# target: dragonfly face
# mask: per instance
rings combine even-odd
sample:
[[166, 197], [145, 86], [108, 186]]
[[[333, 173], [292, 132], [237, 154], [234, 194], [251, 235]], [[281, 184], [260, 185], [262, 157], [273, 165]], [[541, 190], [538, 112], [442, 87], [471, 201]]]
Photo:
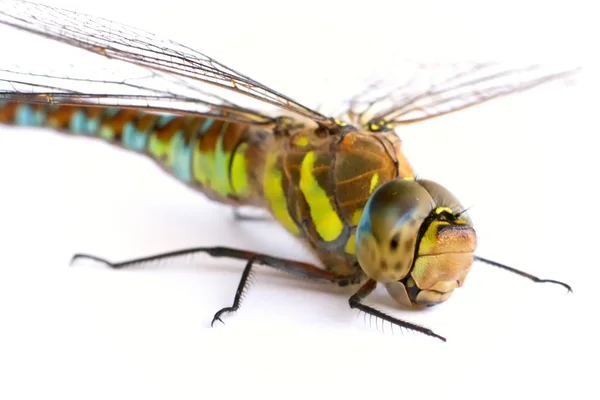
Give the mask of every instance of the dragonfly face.
[[462, 286], [473, 262], [476, 245], [476, 233], [462, 206], [453, 194], [437, 183], [426, 180], [403, 180], [397, 179], [386, 183], [378, 188], [372, 195], [366, 205], [357, 229], [356, 244], [356, 254], [361, 267], [370, 278], [383, 283], [390, 294], [397, 302], [405, 306], [432, 306], [447, 300], [455, 288]]

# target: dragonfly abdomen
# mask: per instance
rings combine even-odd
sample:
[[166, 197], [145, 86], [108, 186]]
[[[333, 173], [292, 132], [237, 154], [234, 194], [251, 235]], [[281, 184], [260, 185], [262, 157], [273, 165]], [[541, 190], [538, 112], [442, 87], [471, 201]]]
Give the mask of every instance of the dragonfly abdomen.
[[19, 126], [34, 126], [50, 128], [62, 132], [83, 136], [99, 138], [129, 150], [149, 156], [171, 175], [204, 193], [213, 200], [231, 203], [252, 204], [258, 201], [246, 153], [251, 149], [251, 141], [255, 146], [260, 136], [254, 130], [251, 134], [248, 124], [224, 121], [213, 118], [150, 113], [136, 109], [36, 104], [8, 102], [0, 105], [0, 123]]

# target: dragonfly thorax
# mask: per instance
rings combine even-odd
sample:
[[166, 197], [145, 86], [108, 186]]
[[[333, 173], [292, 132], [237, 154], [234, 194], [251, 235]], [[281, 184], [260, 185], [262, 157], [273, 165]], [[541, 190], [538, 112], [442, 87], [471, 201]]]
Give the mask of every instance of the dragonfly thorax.
[[469, 218], [455, 196], [442, 186], [432, 181], [407, 179], [396, 179], [380, 186], [372, 195], [366, 205], [357, 229], [356, 244], [356, 255], [361, 268], [372, 279], [384, 284], [392, 297], [401, 304], [407, 306], [430, 306], [446, 301], [450, 296], [454, 289], [461, 286], [472, 265], [476, 243], [476, 235]]

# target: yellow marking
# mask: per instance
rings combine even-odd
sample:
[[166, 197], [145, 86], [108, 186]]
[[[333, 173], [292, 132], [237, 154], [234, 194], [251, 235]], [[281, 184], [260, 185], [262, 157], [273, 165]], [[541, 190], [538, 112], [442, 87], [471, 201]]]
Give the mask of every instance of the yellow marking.
[[453, 214], [452, 210], [450, 208], [446, 207], [437, 207], [435, 210], [436, 214], [441, 214], [443, 212], [447, 212], [451, 214]]
[[149, 152], [157, 159], [166, 166], [170, 167], [172, 163], [171, 150], [168, 142], [164, 142], [158, 139], [154, 133], [150, 137], [149, 147]]
[[210, 164], [207, 159], [210, 155], [202, 153], [200, 149], [195, 146], [193, 150], [193, 171], [194, 179], [206, 186], [209, 182], [209, 176]]
[[431, 254], [434, 249], [438, 243], [438, 230], [440, 226], [446, 226], [451, 224], [445, 221], [433, 221], [428, 228], [422, 237], [420, 242], [418, 246], [419, 246], [418, 254]]
[[303, 160], [301, 167], [300, 188], [309, 206], [311, 216], [317, 231], [322, 239], [326, 241], [332, 241], [339, 237], [343, 229], [343, 224], [337, 213], [333, 208], [327, 194], [319, 185], [313, 174], [313, 171], [316, 157], [315, 152], [312, 151], [307, 153]]
[[107, 126], [102, 126], [100, 129], [99, 136], [104, 139], [109, 140], [114, 140], [115, 136], [115, 134], [114, 129], [111, 128]]
[[249, 146], [245, 142], [239, 145], [234, 154], [231, 169], [231, 185], [235, 194], [239, 195], [244, 196], [248, 194], [248, 183], [247, 178], [246, 163], [245, 152]]
[[301, 137], [299, 137], [295, 142], [296, 145], [303, 147], [307, 146], [309, 143], [309, 141], [307, 137], [303, 136]]
[[373, 174], [370, 183], [370, 188], [369, 193], [372, 193], [376, 186], [378, 182], [379, 178], [379, 174], [378, 173], [374, 173], [376, 174]]
[[355, 246], [356, 244], [356, 233], [352, 233], [347, 242], [345, 246], [345, 252], [349, 254], [355, 254], [356, 252]]
[[413, 176], [409, 177], [404, 177], [403, 180], [411, 181], [415, 181], [415, 177], [411, 177]]
[[60, 128], [60, 124], [57, 118], [49, 118], [47, 122], [47, 123], [49, 126], [50, 127], [56, 129]]
[[355, 211], [352, 216], [351, 223], [354, 225], [358, 225], [362, 216], [362, 214], [364, 210], [362, 209]]
[[286, 196], [283, 190], [283, 179], [282, 171], [275, 167], [275, 163], [277, 159], [275, 154], [268, 154], [267, 163], [265, 170], [265, 174], [263, 183], [264, 187], [264, 193], [270, 205], [272, 211], [278, 221], [283, 224], [288, 231], [295, 235], [299, 235], [299, 231], [298, 227], [289, 214]]
[[335, 123], [339, 126], [343, 127], [347, 125], [348, 124], [340, 120], [336, 119], [335, 118]]
[[215, 148], [212, 159], [214, 175], [212, 175], [213, 181], [211, 185], [216, 192], [224, 196], [232, 192], [228, 175], [228, 168], [231, 156], [231, 153], [225, 151], [223, 146], [224, 138], [231, 123], [225, 122], [222, 127], [216, 142]]
[[371, 123], [370, 126], [370, 130], [374, 131], [378, 131], [382, 129], [384, 127], [387, 129], [393, 129], [393, 125], [392, 123], [388, 123], [384, 120], [381, 120], [377, 123]]

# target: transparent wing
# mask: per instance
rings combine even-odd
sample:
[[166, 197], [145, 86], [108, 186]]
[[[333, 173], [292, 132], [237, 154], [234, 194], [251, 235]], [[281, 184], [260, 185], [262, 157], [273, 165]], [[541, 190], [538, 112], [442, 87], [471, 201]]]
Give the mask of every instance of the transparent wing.
[[[109, 59], [123, 61], [150, 70], [157, 74], [168, 75], [207, 84], [259, 100], [315, 121], [324, 121], [328, 118], [263, 85], [252, 79], [239, 73], [201, 53], [173, 41], [159, 37], [148, 32], [104, 19], [26, 1], [10, 0], [0, 0], [0, 23], [103, 56]], [[76, 94], [71, 94], [61, 99], [74, 99]], [[188, 89], [192, 89], [195, 85], [189, 83]]]
[[346, 113], [351, 122], [374, 131], [388, 129], [437, 117], [464, 109], [492, 99], [524, 91], [554, 80], [566, 79], [578, 72], [579, 68], [550, 68], [537, 65], [525, 66], [512, 66], [502, 63], [423, 64], [404, 64], [399, 70], [406, 74], [400, 85], [396, 83], [393, 90], [379, 82], [375, 82], [349, 101], [349, 109]]
[[[144, 74], [127, 73], [128, 79], [118, 78], [119, 74], [106, 69], [96, 70], [60, 67], [60, 72], [48, 71], [44, 65], [45, 72], [15, 67], [7, 69], [0, 68], [0, 100], [33, 103], [48, 103], [68, 105], [91, 105], [104, 107], [141, 108], [150, 112], [204, 116], [236, 122], [265, 125], [276, 123], [276, 119], [253, 110], [239, 106], [228, 100], [211, 93], [201, 91], [197, 88], [188, 86], [185, 80], [165, 74], [152, 72]], [[95, 76], [99, 79], [89, 79], [88, 76]]]

